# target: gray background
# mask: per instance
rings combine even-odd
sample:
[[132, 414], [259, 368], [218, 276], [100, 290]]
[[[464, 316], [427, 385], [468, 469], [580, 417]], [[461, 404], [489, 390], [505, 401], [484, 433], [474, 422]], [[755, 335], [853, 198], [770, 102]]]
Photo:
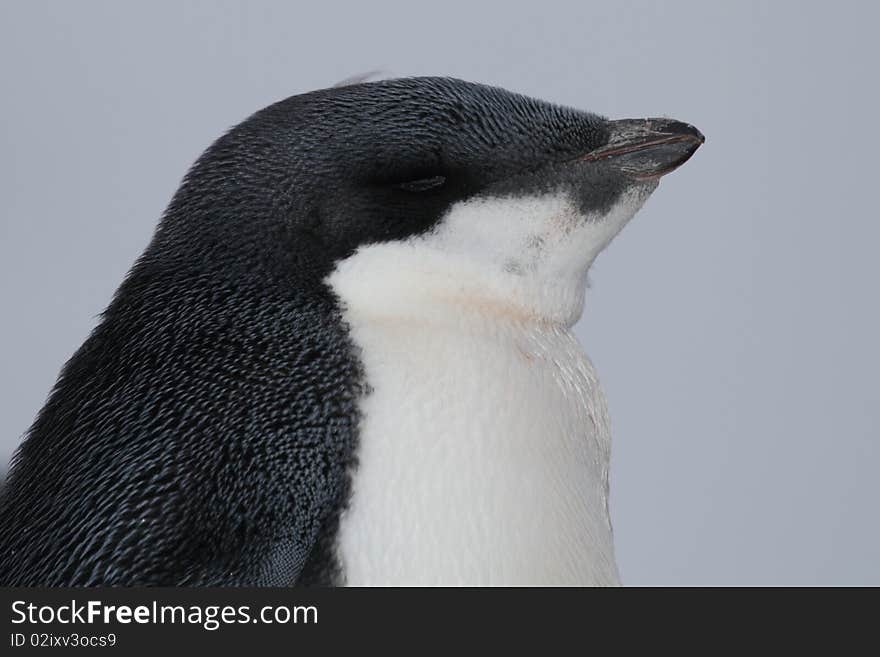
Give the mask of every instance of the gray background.
[[313, 3], [307, 10], [293, 2], [1, 2], [0, 7], [0, 309], [0, 458], [5, 462], [41, 405], [61, 366], [89, 332], [128, 268], [149, 241], [153, 226], [190, 163], [220, 132], [267, 103], [378, 67], [393, 75], [444, 74], [493, 84], [617, 117], [665, 115], [693, 122], [709, 139], [690, 164], [668, 178], [636, 219], [597, 262], [580, 335], [603, 377], [614, 425], [612, 508], [622, 576], [629, 584], [880, 584], [878, 513], [880, 450], [878, 266], [878, 137], [876, 3], [540, 2], [522, 3]]

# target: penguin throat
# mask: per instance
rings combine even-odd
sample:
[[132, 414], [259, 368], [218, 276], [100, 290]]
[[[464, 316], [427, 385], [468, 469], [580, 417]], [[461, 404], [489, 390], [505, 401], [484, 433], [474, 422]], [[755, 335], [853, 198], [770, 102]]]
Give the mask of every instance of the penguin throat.
[[588, 271], [594, 259], [636, 212], [644, 199], [626, 195], [605, 215], [583, 215], [565, 193], [537, 196], [490, 198], [477, 198], [454, 205], [431, 232], [405, 240], [366, 245], [338, 264], [327, 281], [350, 309], [363, 316], [416, 320], [420, 318], [454, 322], [457, 313], [469, 312], [515, 320], [557, 324], [569, 327], [579, 319], [583, 311]]

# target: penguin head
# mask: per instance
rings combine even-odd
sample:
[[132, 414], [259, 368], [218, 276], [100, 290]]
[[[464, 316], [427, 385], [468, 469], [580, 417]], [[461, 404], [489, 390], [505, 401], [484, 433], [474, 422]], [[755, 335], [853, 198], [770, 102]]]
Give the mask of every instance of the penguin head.
[[[565, 320], [578, 313], [588, 266], [654, 190], [660, 177], [684, 163], [704, 141], [693, 126], [667, 119], [613, 120], [488, 86], [447, 78], [405, 78], [337, 87], [292, 97], [262, 110], [226, 134], [197, 162], [169, 209], [164, 224], [193, 223], [192, 215], [224, 214], [199, 223], [198, 237], [230, 249], [262, 249], [277, 252], [276, 265], [325, 276], [340, 267], [378, 293], [400, 294], [400, 280], [435, 280], [467, 272], [470, 296], [562, 296], [551, 316]], [[529, 309], [547, 315], [547, 308]], [[462, 286], [449, 280], [441, 285]]]

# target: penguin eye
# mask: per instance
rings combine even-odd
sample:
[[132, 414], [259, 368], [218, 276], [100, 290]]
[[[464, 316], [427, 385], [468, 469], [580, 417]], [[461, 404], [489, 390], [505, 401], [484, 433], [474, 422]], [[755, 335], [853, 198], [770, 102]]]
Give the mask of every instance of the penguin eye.
[[401, 182], [394, 185], [395, 188], [410, 192], [418, 193], [437, 188], [445, 184], [447, 177], [440, 175]]

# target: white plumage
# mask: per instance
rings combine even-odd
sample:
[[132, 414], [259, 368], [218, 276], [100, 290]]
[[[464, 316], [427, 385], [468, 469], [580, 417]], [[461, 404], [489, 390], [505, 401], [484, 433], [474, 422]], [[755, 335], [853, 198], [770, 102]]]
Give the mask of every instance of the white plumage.
[[566, 195], [474, 199], [454, 205], [432, 233], [405, 241], [367, 245], [339, 264], [327, 281], [342, 301], [352, 337], [359, 349], [371, 391], [363, 398], [361, 433], [351, 501], [342, 518], [339, 541], [340, 558], [348, 585], [612, 585], [618, 583], [607, 503], [610, 435], [605, 401], [595, 371], [570, 329], [581, 315], [588, 269], [594, 258], [635, 213], [657, 184], [650, 182], [625, 195], [607, 215], [584, 217]]

